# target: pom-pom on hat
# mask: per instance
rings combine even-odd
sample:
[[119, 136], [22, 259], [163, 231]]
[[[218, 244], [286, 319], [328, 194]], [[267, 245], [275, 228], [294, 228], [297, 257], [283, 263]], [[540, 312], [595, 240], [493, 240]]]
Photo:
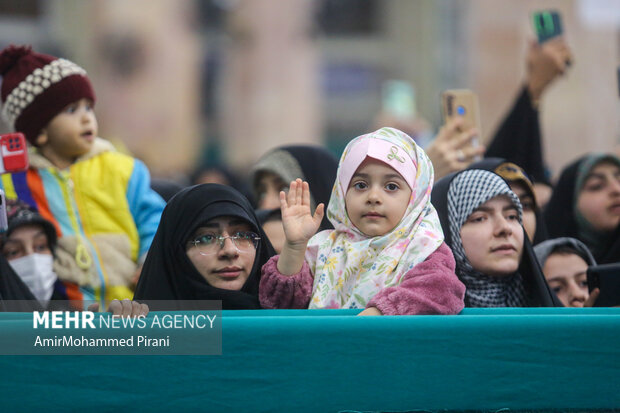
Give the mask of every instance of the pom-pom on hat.
[[2, 78], [2, 84], [0, 90], [0, 96], [2, 103], [1, 113], [4, 120], [13, 130], [24, 133], [28, 141], [33, 144], [42, 129], [46, 127], [50, 120], [63, 110], [66, 106], [83, 98], [95, 101], [95, 93], [84, 69], [68, 60], [34, 52], [30, 46], [17, 46], [11, 45], [0, 52], [0, 74]]

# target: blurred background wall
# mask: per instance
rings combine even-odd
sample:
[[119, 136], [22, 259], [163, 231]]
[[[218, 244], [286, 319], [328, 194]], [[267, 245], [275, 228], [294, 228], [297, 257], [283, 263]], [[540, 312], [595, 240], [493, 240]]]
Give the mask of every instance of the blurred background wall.
[[98, 94], [96, 109], [102, 135], [146, 162], [154, 176], [177, 178], [185, 175], [201, 164], [222, 162], [243, 173], [265, 151], [281, 144], [298, 142], [326, 144], [337, 156], [350, 138], [369, 131], [381, 106], [381, 84], [388, 79], [402, 79], [414, 85], [417, 111], [435, 130], [441, 125], [439, 95], [446, 88], [471, 88], [480, 96], [483, 141], [493, 134], [518, 92], [524, 78], [526, 41], [534, 37], [530, 21], [533, 10], [555, 8], [563, 14], [567, 40], [575, 60], [569, 72], [551, 87], [540, 106], [547, 160], [553, 172], [587, 150], [610, 151], [618, 144], [620, 107], [616, 71], [620, 58], [620, 0], [145, 0], [1, 0], [0, 5], [0, 45], [30, 43], [38, 50], [74, 60], [88, 71]]

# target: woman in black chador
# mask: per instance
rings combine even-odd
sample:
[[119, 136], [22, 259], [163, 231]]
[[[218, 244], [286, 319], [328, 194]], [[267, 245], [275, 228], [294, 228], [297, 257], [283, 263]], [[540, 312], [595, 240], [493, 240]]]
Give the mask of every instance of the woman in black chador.
[[[136, 290], [134, 299], [148, 302], [151, 310], [162, 309], [162, 305], [151, 300], [222, 300], [222, 309], [259, 309], [258, 288], [262, 266], [274, 253], [272, 246], [261, 229], [250, 202], [236, 190], [227, 186], [215, 184], [203, 184], [184, 189], [171, 199], [163, 212], [161, 221], [148, 254]], [[205, 307], [198, 302], [191, 305], [180, 305], [181, 309]], [[171, 303], [166, 308], [179, 308]]]

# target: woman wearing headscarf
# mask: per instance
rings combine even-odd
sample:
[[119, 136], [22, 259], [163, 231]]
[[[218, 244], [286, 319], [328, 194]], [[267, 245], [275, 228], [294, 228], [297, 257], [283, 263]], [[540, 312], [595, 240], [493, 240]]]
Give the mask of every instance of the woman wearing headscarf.
[[569, 237], [576, 238], [583, 242], [592, 253], [598, 264], [602, 264], [620, 262], [620, 158], [610, 154], [589, 154], [568, 165], [562, 172], [543, 215], [546, 223], [550, 238]]
[[561, 305], [546, 283], [529, 241], [524, 235], [522, 224], [522, 208], [518, 198], [503, 179], [492, 172], [481, 170], [466, 170], [445, 176], [435, 184], [432, 194], [432, 202], [437, 210], [444, 233], [446, 243], [452, 248], [456, 262], [456, 274], [466, 286], [465, 303], [467, 307], [545, 307]]
[[[310, 190], [310, 206], [313, 211], [319, 203], [328, 204], [335, 180], [339, 161], [326, 149], [318, 146], [298, 145], [279, 147], [267, 153], [258, 160], [251, 170], [251, 176], [254, 194], [258, 209], [280, 209], [279, 192], [283, 190], [287, 190], [290, 182], [299, 179], [308, 182]], [[325, 216], [318, 231], [334, 228]]]
[[548, 238], [546, 227], [542, 215], [542, 211], [537, 202], [536, 196], [532, 180], [530, 178], [521, 167], [502, 158], [486, 158], [471, 165], [466, 169], [478, 169], [490, 171], [495, 173], [501, 177], [509, 184], [510, 188], [517, 196], [521, 203], [523, 211], [523, 226], [531, 243], [536, 245]]
[[80, 300], [92, 298], [85, 294], [76, 283], [64, 280], [58, 278], [55, 269], [62, 265], [60, 261], [54, 263], [54, 259], [57, 252], [57, 235], [54, 225], [25, 203], [19, 200], [7, 200], [6, 204], [8, 225], [7, 229], [0, 239], [1, 255], [6, 258], [14, 271], [24, 283], [35, 298], [40, 302], [43, 307], [47, 307], [51, 300], [74, 300], [73, 306], [79, 309], [81, 305]]
[[[161, 221], [145, 262], [134, 296], [135, 300], [222, 300], [222, 309], [259, 309], [258, 292], [261, 266], [274, 254], [272, 246], [262, 230], [251, 205], [247, 199], [232, 187], [216, 184], [203, 184], [184, 189], [171, 199], [164, 210]], [[150, 305], [151, 309], [162, 308], [156, 303]]]

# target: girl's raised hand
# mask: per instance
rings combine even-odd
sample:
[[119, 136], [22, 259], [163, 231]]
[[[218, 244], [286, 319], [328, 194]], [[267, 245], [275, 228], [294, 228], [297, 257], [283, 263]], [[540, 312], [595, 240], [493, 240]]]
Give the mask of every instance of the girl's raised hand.
[[313, 217], [310, 208], [310, 195], [309, 186], [307, 182], [298, 179], [291, 182], [288, 194], [283, 191], [280, 192], [280, 200], [282, 220], [287, 243], [292, 247], [299, 246], [305, 248], [308, 241], [318, 230], [324, 215], [324, 204], [318, 204]]

